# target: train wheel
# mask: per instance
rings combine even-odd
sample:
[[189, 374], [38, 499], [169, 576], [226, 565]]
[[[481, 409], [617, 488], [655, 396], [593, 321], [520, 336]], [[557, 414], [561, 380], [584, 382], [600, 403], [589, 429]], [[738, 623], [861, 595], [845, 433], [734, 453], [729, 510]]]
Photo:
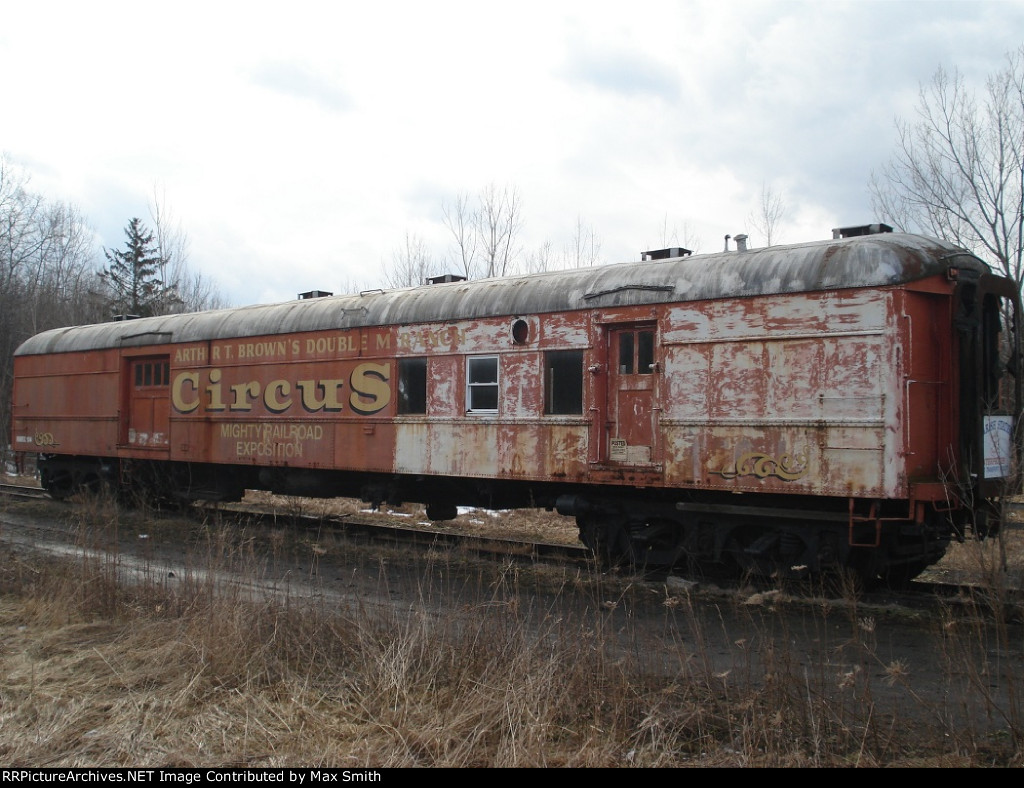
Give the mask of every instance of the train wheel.
[[912, 581], [931, 565], [932, 561], [924, 561], [919, 563], [915, 563], [905, 564], [889, 568], [883, 576], [882, 581], [886, 587], [895, 590], [903, 590], [907, 588]]
[[683, 555], [685, 540], [685, 529], [679, 522], [666, 519], [651, 519], [636, 526], [631, 524], [628, 533], [629, 555], [630, 563], [639, 570], [653, 569], [668, 569], [675, 565]]
[[940, 561], [946, 553], [951, 538], [946, 534], [924, 534], [916, 544], [910, 545], [905, 543], [897, 545], [899, 560], [889, 559], [881, 576], [884, 583], [889, 587], [897, 590], [905, 588], [924, 571]]
[[856, 592], [876, 590], [884, 583], [878, 567], [881, 563], [877, 548], [869, 548], [858, 547], [851, 549], [847, 562], [840, 570], [837, 576], [844, 590]]
[[924, 571], [939, 561], [945, 554], [946, 544], [932, 543], [925, 545], [920, 545], [909, 555], [905, 545], [898, 552], [898, 557], [894, 557], [895, 550], [891, 552], [882, 547], [869, 551], [855, 559], [852, 565], [862, 577], [864, 588], [869, 589], [883, 587], [895, 590], [903, 590]]
[[41, 473], [41, 485], [51, 497], [59, 501], [65, 500], [73, 494], [75, 490], [74, 478], [71, 470], [65, 467], [48, 468]]
[[457, 507], [453, 504], [441, 503], [428, 503], [425, 509], [426, 516], [433, 522], [454, 520], [458, 515]]
[[577, 518], [581, 541], [592, 553], [600, 566], [607, 569], [620, 567], [630, 560], [629, 542], [626, 531], [621, 524], [610, 518]]
[[767, 530], [759, 530], [749, 527], [738, 527], [731, 530], [725, 542], [723, 553], [729, 567], [740, 577], [758, 577], [765, 578], [772, 577], [778, 565], [774, 560], [777, 556], [776, 546], [779, 538], [778, 532]]
[[102, 500], [107, 499], [113, 501], [116, 497], [116, 485], [102, 473], [98, 466], [94, 468], [90, 467], [84, 468], [76, 480], [74, 490], [74, 494], [83, 496], [87, 499]]

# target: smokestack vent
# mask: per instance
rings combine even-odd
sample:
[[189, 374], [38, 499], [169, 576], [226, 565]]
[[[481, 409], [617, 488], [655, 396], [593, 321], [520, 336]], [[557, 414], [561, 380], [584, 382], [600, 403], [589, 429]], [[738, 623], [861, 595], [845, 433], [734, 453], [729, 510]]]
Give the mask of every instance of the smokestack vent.
[[887, 233], [892, 233], [893, 229], [890, 225], [880, 223], [871, 224], [839, 228], [832, 228], [833, 239], [848, 238], [856, 236]]
[[748, 236], [745, 234], [739, 234], [734, 237], [736, 244], [737, 251], [742, 252], [747, 251], [747, 242]]
[[692, 250], [680, 247], [673, 247], [664, 249], [643, 252], [641, 257], [642, 261], [648, 261], [684, 257], [692, 255]]
[[444, 274], [442, 275], [427, 277], [426, 280], [427, 284], [437, 284], [465, 281], [466, 277], [461, 275], [453, 274]]

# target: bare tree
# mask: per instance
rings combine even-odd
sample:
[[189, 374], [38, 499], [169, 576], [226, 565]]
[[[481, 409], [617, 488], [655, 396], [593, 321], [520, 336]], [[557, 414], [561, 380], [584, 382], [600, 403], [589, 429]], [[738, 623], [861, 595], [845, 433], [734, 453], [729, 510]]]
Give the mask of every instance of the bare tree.
[[501, 187], [491, 184], [480, 191], [473, 208], [469, 195], [459, 194], [454, 203], [443, 205], [444, 223], [452, 236], [452, 261], [467, 278], [501, 276], [513, 273], [518, 266], [520, 254], [519, 237], [522, 228], [521, 201], [517, 188], [507, 186]]
[[950, 74], [940, 67], [929, 83], [920, 89], [916, 121], [908, 122], [897, 118], [898, 144], [896, 152], [880, 173], [873, 174], [869, 186], [876, 216], [903, 230], [920, 231], [943, 238], [997, 262], [1002, 271], [1021, 285], [1024, 232], [1024, 46], [1008, 54], [1005, 67], [988, 76], [984, 92], [976, 96], [956, 69]]
[[[23, 340], [41, 330], [97, 320], [99, 302], [89, 290], [95, 276], [96, 250], [94, 236], [77, 210], [67, 204], [51, 202], [30, 190], [28, 175], [12, 165], [6, 157], [0, 157], [0, 428], [9, 436], [10, 401], [14, 351]], [[6, 441], [0, 441], [0, 460], [6, 452]]]
[[525, 257], [524, 268], [524, 273], [543, 273], [553, 269], [555, 266], [553, 254], [552, 244], [549, 240], [545, 240], [537, 250], [533, 252], [527, 253]]
[[674, 224], [670, 229], [667, 214], [663, 218], [662, 228], [660, 234], [660, 248], [681, 247], [688, 249], [695, 253], [700, 251], [701, 243], [698, 238], [694, 237], [691, 229], [688, 224], [684, 222], [681, 229]]
[[425, 243], [421, 237], [406, 232], [404, 246], [394, 251], [392, 267], [384, 271], [384, 276], [388, 286], [394, 288], [408, 287], [423, 284], [431, 273], [433, 264]]
[[225, 308], [230, 304], [214, 281], [200, 272], [187, 269], [180, 274], [176, 289], [179, 297], [182, 310], [188, 312]]
[[60, 325], [94, 322], [104, 319], [102, 299], [98, 298], [94, 286], [95, 236], [75, 206], [62, 203], [48, 203], [39, 219], [37, 234], [40, 241], [37, 259], [32, 268], [31, 278], [25, 280], [26, 291], [35, 294], [23, 305], [28, 321], [26, 327], [29, 333]]
[[483, 267], [481, 275], [485, 277], [502, 276], [514, 273], [520, 252], [519, 245], [519, 234], [522, 228], [521, 201], [518, 191], [515, 187], [501, 187], [491, 184], [483, 189], [480, 195], [480, 204], [477, 229], [481, 252]]
[[[149, 206], [156, 252], [159, 259], [158, 274], [161, 280], [177, 290], [183, 273], [187, 268], [189, 240], [179, 223], [175, 223], [166, 204], [165, 195], [155, 187], [153, 199]], [[178, 300], [169, 299], [161, 311], [195, 311], [187, 308], [179, 294]]]
[[173, 287], [177, 294], [177, 300], [169, 300], [164, 306], [165, 311], [190, 312], [223, 307], [228, 303], [210, 278], [192, 270], [189, 264], [190, 238], [168, 208], [165, 195], [154, 187], [154, 195], [150, 210], [156, 247], [161, 261], [160, 278]]
[[762, 235], [766, 246], [771, 246], [778, 242], [778, 231], [779, 225], [786, 213], [786, 207], [782, 197], [777, 193], [767, 183], [762, 183], [760, 201], [757, 208], [748, 218], [752, 227]]
[[0, 294], [11, 294], [21, 279], [25, 271], [41, 250], [42, 241], [38, 233], [40, 216], [44, 213], [45, 203], [42, 197], [28, 191], [28, 175], [14, 168], [6, 158], [0, 159], [0, 246]]
[[452, 204], [442, 205], [444, 224], [453, 237], [452, 250], [453, 263], [460, 269], [460, 273], [468, 279], [473, 277], [475, 273], [478, 235], [477, 230], [478, 221], [476, 212], [471, 208], [469, 194], [460, 193]]
[[565, 268], [581, 268], [594, 266], [598, 262], [601, 248], [601, 243], [592, 226], [583, 222], [582, 217], [578, 215], [575, 225], [573, 235], [564, 250]]

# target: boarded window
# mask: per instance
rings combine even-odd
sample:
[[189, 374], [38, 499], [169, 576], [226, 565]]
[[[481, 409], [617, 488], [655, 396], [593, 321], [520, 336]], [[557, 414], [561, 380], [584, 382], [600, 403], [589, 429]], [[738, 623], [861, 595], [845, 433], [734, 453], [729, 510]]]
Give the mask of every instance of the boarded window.
[[426, 414], [426, 406], [427, 358], [398, 359], [398, 397], [397, 410], [399, 414]]
[[565, 351], [553, 351], [545, 354], [545, 413], [553, 415], [582, 414], [583, 410], [583, 351], [569, 350]]

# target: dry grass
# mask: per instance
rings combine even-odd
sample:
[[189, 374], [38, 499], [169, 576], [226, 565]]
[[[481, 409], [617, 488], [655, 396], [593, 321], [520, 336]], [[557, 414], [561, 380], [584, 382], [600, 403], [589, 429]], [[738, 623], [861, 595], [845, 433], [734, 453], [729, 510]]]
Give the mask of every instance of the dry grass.
[[244, 503], [272, 507], [277, 510], [314, 517], [337, 516], [381, 517], [411, 527], [419, 526], [435, 530], [498, 538], [519, 539], [557, 544], [579, 544], [578, 531], [574, 519], [541, 509], [508, 510], [494, 511], [479, 509], [461, 509], [458, 517], [451, 521], [431, 522], [426, 516], [424, 506], [417, 504], [390, 506], [375, 512], [368, 509], [368, 505], [358, 500], [341, 498], [319, 499], [280, 496], [260, 491], [247, 491]]
[[[453, 565], [451, 556], [402, 557], [418, 586], [414, 599], [396, 594], [381, 572], [377, 597], [398, 604], [375, 604], [365, 597], [305, 596], [296, 588], [261, 586], [268, 564], [300, 546], [279, 541], [264, 549], [246, 535], [209, 523], [192, 533], [193, 552], [184, 576], [128, 579], [117, 549], [63, 562], [5, 549], [0, 581], [0, 758], [8, 766], [414, 766], [443, 767], [762, 766], [767, 767], [1020, 765], [1024, 732], [1018, 695], [996, 715], [985, 696], [997, 682], [1021, 683], [994, 654], [1021, 650], [1007, 628], [988, 628], [985, 612], [936, 623], [934, 649], [945, 654], [949, 688], [962, 688], [939, 703], [920, 696], [907, 678], [911, 666], [881, 658], [873, 613], [822, 602], [818, 625], [834, 659], [809, 664], [771, 611], [788, 603], [782, 594], [707, 600], [685, 589], [643, 588], [605, 576], [540, 577], [512, 564]], [[111, 532], [135, 526], [117, 508], [103, 503], [75, 519], [84, 546], [108, 545]], [[660, 597], [666, 641], [651, 642], [630, 625], [631, 594]], [[743, 620], [744, 636], [734, 638], [723, 670], [717, 627], [727, 629], [725, 615]], [[366, 569], [395, 558], [348, 545], [346, 559]], [[958, 712], [979, 704], [988, 710], [986, 724]], [[456, 574], [464, 579], [453, 604]]]
[[[949, 563], [955, 566], [959, 560], [964, 562], [963, 568], [971, 569], [977, 566], [979, 558], [984, 561], [995, 560], [999, 563], [1003, 563], [1008, 571], [1015, 572], [1024, 571], [1024, 513], [1017, 511], [1009, 514], [1005, 525], [996, 537], [979, 542], [970, 540], [960, 544], [954, 544], [949, 551]], [[973, 548], [981, 547], [980, 551]]]

